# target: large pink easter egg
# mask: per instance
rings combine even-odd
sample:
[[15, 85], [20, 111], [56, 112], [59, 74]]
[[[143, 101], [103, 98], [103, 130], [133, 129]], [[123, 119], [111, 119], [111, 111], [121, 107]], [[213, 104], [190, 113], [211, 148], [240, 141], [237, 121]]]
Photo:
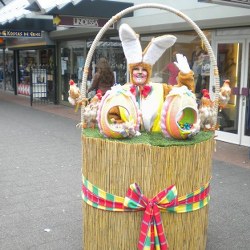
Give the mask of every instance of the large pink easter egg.
[[163, 134], [167, 137], [171, 137], [177, 139], [186, 139], [190, 136], [196, 134], [198, 130], [198, 110], [195, 95], [184, 86], [182, 87], [176, 87], [170, 92], [165, 101], [163, 105], [161, 117], [161, 127]]

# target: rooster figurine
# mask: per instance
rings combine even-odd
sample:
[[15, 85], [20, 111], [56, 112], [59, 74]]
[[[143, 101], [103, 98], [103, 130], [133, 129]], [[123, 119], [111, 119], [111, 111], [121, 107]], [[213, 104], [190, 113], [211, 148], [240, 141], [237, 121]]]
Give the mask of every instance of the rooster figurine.
[[221, 87], [219, 95], [219, 111], [221, 112], [223, 108], [225, 108], [227, 104], [230, 99], [231, 91], [230, 85], [230, 81], [229, 80], [225, 80], [222, 87]]
[[69, 82], [70, 88], [68, 92], [69, 96], [68, 99], [69, 103], [73, 105], [74, 106], [76, 105], [78, 100], [80, 96], [80, 90], [77, 86], [73, 80], [70, 80]]
[[84, 104], [85, 106], [88, 102], [88, 98], [81, 98], [81, 95], [80, 90], [77, 86], [75, 82], [72, 80], [69, 81], [70, 88], [68, 92], [69, 95], [68, 100], [71, 105], [76, 106], [75, 108], [75, 112], [77, 112], [79, 107], [80, 106]]
[[205, 130], [206, 131], [210, 130], [214, 130], [216, 126], [214, 117], [216, 116], [214, 109], [214, 103], [210, 98], [210, 96], [208, 90], [204, 89], [203, 88], [202, 93], [203, 95], [201, 99], [199, 110], [200, 122], [200, 126], [201, 130]]

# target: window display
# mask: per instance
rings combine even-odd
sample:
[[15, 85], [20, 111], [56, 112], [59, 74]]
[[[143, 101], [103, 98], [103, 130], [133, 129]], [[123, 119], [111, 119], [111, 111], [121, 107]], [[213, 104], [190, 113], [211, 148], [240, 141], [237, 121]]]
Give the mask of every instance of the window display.
[[37, 54], [36, 50], [20, 50], [19, 53], [19, 77], [17, 85], [18, 88], [17, 89], [18, 94], [26, 95], [30, 95], [30, 91], [31, 75], [31, 68], [37, 65]]
[[[17, 86], [18, 94], [26, 95], [30, 95], [31, 91], [30, 90], [31, 84], [36, 84], [41, 82], [46, 83], [46, 95], [44, 92], [42, 95], [47, 97], [53, 101], [54, 101], [55, 97], [54, 69], [54, 53], [53, 49], [47, 48], [46, 49], [34, 50], [19, 50], [19, 74]], [[37, 75], [36, 71], [42, 71], [43, 73]], [[33, 87], [33, 91], [38, 87]], [[44, 73], [44, 72], [46, 72], [45, 76]]]
[[5, 86], [6, 90], [11, 91], [15, 90], [14, 89], [14, 61], [13, 51], [9, 51], [9, 50], [5, 52], [5, 68], [4, 66], [5, 74]]
[[[203, 44], [198, 36], [195, 32], [191, 31], [185, 32], [179, 32], [169, 34], [177, 37], [177, 40], [175, 44], [171, 49], [167, 50], [159, 60], [154, 66], [152, 74], [152, 81], [173, 84], [175, 83], [173, 76], [177, 72], [170, 72], [176, 70], [173, 66], [172, 62], [176, 61], [175, 54], [179, 53], [184, 55], [188, 58], [190, 68], [194, 71], [195, 85], [195, 91], [197, 98], [200, 98], [202, 89], [209, 89], [210, 73], [210, 60], [205, 48]], [[151, 39], [157, 35], [152, 36], [141, 36], [141, 43], [144, 49], [148, 43]], [[211, 32], [207, 31], [202, 31], [205, 33], [208, 40], [211, 41]], [[167, 65], [171, 65], [173, 67], [167, 67]]]
[[[71, 79], [76, 83], [79, 88], [81, 88], [82, 76], [83, 72], [82, 72], [85, 62], [85, 56], [89, 49], [93, 41], [94, 40], [86, 41], [75, 40], [62, 43], [60, 48], [61, 54], [60, 62], [61, 70], [61, 82], [60, 86], [61, 100], [64, 101], [68, 101], [69, 82]], [[100, 58], [102, 57], [106, 58], [112, 69], [114, 73], [115, 83], [123, 84], [127, 82], [127, 77], [126, 73], [127, 67], [125, 57], [123, 53], [120, 41], [116, 41], [115, 38], [111, 37], [101, 41], [98, 45], [93, 57], [89, 71], [88, 78], [88, 86], [92, 84], [93, 77], [96, 71], [96, 65]]]

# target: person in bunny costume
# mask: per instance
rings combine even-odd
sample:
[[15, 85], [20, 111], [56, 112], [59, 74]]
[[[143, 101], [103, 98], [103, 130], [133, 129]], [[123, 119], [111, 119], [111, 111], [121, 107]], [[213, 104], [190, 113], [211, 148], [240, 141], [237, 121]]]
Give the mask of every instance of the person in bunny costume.
[[[161, 56], [167, 48], [171, 47], [176, 42], [176, 37], [172, 35], [165, 35], [153, 38], [144, 51], [142, 50], [138, 35], [133, 30], [130, 26], [124, 23], [119, 27], [119, 35], [127, 62], [128, 64], [130, 76], [130, 82], [122, 86], [130, 90], [135, 97], [141, 112], [141, 130], [156, 132], [161, 131], [160, 124], [160, 119], [162, 106], [167, 95], [172, 90], [173, 86], [166, 84], [150, 82], [152, 72], [152, 68], [155, 63]], [[180, 70], [176, 87], [179, 87], [185, 85], [192, 91], [194, 91], [194, 82], [193, 73], [190, 69], [189, 65], [185, 56], [178, 54], [176, 56], [177, 60], [176, 65]], [[109, 118], [110, 118], [117, 122], [122, 122], [121, 115], [118, 107], [113, 107], [109, 113]]]

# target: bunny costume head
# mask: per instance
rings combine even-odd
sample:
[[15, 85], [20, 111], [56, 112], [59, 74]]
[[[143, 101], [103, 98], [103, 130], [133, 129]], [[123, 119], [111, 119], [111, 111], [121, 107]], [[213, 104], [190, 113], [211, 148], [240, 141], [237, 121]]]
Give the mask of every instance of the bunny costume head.
[[153, 38], [143, 52], [141, 46], [139, 39], [139, 37], [133, 30], [130, 26], [124, 23], [120, 26], [119, 31], [119, 35], [127, 62], [129, 66], [130, 76], [130, 80], [133, 84], [138, 85], [138, 82], [133, 78], [132, 74], [133, 70], [139, 66], [143, 68], [147, 73], [145, 84], [148, 83], [152, 73], [152, 67], [165, 51], [165, 50], [173, 45], [176, 41], [176, 37], [171, 35], [165, 35]]

